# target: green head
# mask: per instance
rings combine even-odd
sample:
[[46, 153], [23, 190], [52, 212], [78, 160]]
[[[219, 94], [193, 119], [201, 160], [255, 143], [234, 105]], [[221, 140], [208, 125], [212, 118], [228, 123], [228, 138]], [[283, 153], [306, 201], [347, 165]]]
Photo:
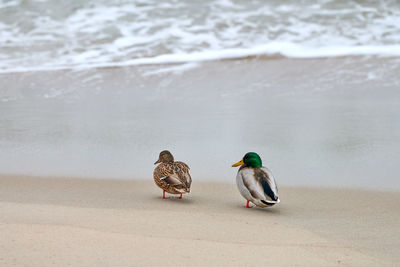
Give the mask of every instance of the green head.
[[241, 165], [245, 165], [254, 168], [258, 168], [262, 167], [262, 161], [260, 157], [257, 153], [253, 152], [249, 152], [247, 153], [246, 153], [242, 160], [232, 165], [232, 167], [236, 167]]

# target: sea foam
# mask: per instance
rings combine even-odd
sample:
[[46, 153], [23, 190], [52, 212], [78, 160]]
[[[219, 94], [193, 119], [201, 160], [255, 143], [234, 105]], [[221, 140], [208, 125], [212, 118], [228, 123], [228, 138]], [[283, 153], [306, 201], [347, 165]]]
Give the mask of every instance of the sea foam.
[[227, 59], [236, 59], [266, 55], [299, 58], [309, 58], [369, 55], [399, 57], [400, 53], [400, 4], [395, 1], [382, 1], [366, 2], [352, 1], [340, 2], [327, 0], [321, 1], [303, 1], [301, 5], [294, 1], [286, 1], [280, 4], [258, 0], [249, 2], [224, 0], [210, 1], [200, 4], [193, 1], [111, 1], [70, 1], [61, 7], [56, 3], [49, 1], [36, 2], [30, 6], [21, 1], [11, 1], [0, 4], [0, 72], [36, 71], [45, 70], [72, 69], [151, 64], [185, 63]]

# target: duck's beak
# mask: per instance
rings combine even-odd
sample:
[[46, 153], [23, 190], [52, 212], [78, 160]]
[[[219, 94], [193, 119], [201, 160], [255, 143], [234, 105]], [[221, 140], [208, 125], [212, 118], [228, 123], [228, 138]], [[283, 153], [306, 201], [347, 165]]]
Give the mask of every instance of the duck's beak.
[[160, 163], [160, 159], [159, 159], [153, 164], [155, 165], [159, 163]]
[[244, 165], [244, 163], [243, 159], [238, 162], [232, 165], [232, 167], [236, 167], [239, 166]]

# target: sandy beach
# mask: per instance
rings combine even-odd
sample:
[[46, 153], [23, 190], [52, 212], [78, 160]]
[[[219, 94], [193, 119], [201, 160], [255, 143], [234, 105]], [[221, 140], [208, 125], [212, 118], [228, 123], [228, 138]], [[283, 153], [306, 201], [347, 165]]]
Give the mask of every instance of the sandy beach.
[[[8, 0], [0, 3], [0, 266], [332, 266], [400, 266], [400, 187], [398, 155], [400, 150], [400, 20], [400, 1], [320, 0], [288, 1], [236, 0], [188, 1], [130, 1], [108, 0], [30, 1]], [[249, 152], [255, 152], [262, 158], [256, 163], [270, 169], [278, 184], [280, 203], [272, 208], [247, 208], [235, 185], [236, 169], [229, 167]], [[152, 176], [155, 162], [163, 150], [170, 150], [175, 160], [184, 162], [189, 166], [193, 184], [191, 193], [182, 199], [161, 199], [162, 192], [154, 183]]]
[[351, 189], [284, 187], [280, 189], [281, 203], [273, 208], [265, 209], [256, 208], [244, 209], [245, 202], [238, 193], [235, 184], [201, 183], [194, 181], [192, 193], [182, 199], [160, 199], [161, 192], [151, 181], [139, 180], [108, 180], [6, 176], [0, 176], [0, 266], [148, 266], [154, 265], [173, 266], [220, 266], [225, 263], [234, 266], [264, 266], [271, 264], [281, 266], [393, 266], [400, 261], [397, 251], [400, 246], [399, 211], [400, 196], [399, 192], [377, 192]]

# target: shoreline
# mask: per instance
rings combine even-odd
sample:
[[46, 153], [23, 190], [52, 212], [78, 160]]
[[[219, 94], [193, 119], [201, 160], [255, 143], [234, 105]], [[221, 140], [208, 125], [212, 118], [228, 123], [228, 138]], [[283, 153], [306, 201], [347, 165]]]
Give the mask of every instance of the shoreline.
[[[122, 176], [122, 177], [107, 176], [101, 177], [94, 176], [56, 175], [38, 175], [12, 173], [0, 173], [0, 179], [5, 177], [21, 179], [41, 179], [45, 180], [47, 179], [51, 180], [55, 179], [66, 180], [75, 180], [79, 181], [84, 180], [97, 181], [101, 181], [108, 182], [106, 181], [135, 182], [153, 182], [153, 176], [143, 177], [134, 177], [136, 178]], [[382, 187], [375, 188], [362, 186], [347, 186], [325, 185], [317, 185], [297, 184], [291, 185], [283, 184], [279, 184], [279, 188], [282, 187], [288, 189], [300, 189], [311, 190], [315, 189], [330, 190], [342, 190], [359, 191], [367, 193], [369, 192], [394, 193], [400, 193], [400, 190], [396, 188]], [[228, 185], [234, 185], [236, 188], [236, 173], [234, 173], [230, 182], [228, 181], [208, 178], [201, 181], [200, 183], [205, 184]]]
[[192, 192], [181, 200], [173, 199], [161, 200], [161, 191], [151, 181], [66, 178], [22, 177], [0, 175], [0, 205], [2, 212], [0, 216], [0, 233], [4, 237], [0, 243], [1, 264], [30, 264], [37, 261], [41, 265], [88, 265], [109, 263], [115, 265], [189, 264], [200, 265], [206, 263], [213, 266], [228, 262], [233, 265], [254, 263], [254, 265], [275, 264], [290, 266], [294, 264], [317, 266], [325, 265], [332, 266], [339, 264], [362, 266], [376, 265], [391, 266], [400, 260], [396, 249], [400, 244], [400, 232], [396, 226], [400, 216], [397, 206], [400, 201], [400, 193], [350, 189], [290, 187], [280, 187], [281, 203], [271, 208], [244, 209], [245, 202], [237, 190], [235, 184], [194, 182]]

